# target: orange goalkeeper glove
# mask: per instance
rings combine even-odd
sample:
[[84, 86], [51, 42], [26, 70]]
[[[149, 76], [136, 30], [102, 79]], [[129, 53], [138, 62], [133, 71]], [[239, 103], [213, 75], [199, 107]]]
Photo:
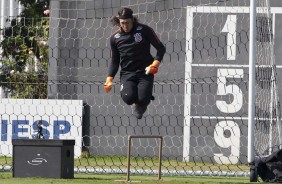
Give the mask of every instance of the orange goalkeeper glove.
[[109, 77], [111, 76], [107, 77], [106, 81], [104, 85], [104, 90], [108, 93], [112, 88], [111, 84], [112, 86], [113, 77]]
[[152, 64], [150, 66], [146, 67], [145, 72], [146, 75], [151, 74], [156, 74], [158, 72], [158, 68], [160, 64], [161, 63], [157, 60], [154, 60]]

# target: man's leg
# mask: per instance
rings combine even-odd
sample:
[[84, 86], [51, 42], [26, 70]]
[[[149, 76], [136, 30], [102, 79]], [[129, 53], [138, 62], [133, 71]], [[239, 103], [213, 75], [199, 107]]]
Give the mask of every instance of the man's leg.
[[121, 88], [120, 90], [121, 96], [123, 100], [127, 105], [131, 105], [137, 101], [138, 99], [138, 95], [137, 82], [133, 79], [135, 79], [135, 77], [129, 76], [122, 76], [121, 79]]
[[139, 77], [138, 90], [138, 100], [136, 104], [135, 103], [136, 108], [135, 106], [136, 117], [139, 119], [141, 119], [143, 115], [146, 111], [149, 104], [152, 98], [153, 84], [154, 80], [154, 76], [152, 75], [143, 75]]

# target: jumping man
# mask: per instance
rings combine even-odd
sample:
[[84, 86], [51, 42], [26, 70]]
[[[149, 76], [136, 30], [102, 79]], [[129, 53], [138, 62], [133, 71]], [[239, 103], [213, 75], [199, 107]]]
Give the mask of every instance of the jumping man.
[[[154, 74], [158, 73], [158, 68], [162, 60], [166, 50], [164, 46], [159, 39], [153, 29], [146, 25], [139, 23], [137, 18], [133, 16], [133, 11], [129, 8], [123, 8], [118, 11], [118, 16], [113, 17], [111, 21], [114, 25], [119, 26], [119, 29], [111, 36], [110, 41], [112, 56], [112, 60], [110, 63], [108, 76], [104, 85], [105, 92], [110, 92], [113, 79], [118, 71], [120, 65], [121, 67], [120, 75], [121, 87], [121, 96], [124, 102], [129, 105], [134, 105], [134, 115], [140, 120], [146, 111], [152, 97], [154, 78]], [[151, 56], [150, 50], [151, 44], [156, 48], [157, 52], [155, 57]]]

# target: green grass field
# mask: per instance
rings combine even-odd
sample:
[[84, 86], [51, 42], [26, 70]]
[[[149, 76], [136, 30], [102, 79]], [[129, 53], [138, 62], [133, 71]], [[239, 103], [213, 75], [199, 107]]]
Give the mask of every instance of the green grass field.
[[[107, 184], [125, 183], [126, 178], [126, 174], [95, 174], [91, 173], [87, 174], [75, 174], [75, 179], [61, 179], [27, 178], [13, 178], [11, 172], [0, 172], [0, 184], [29, 184], [33, 183], [44, 184], [65, 184], [63, 183], [71, 184], [84, 183]], [[163, 175], [161, 181], [157, 180], [157, 176], [141, 174], [137, 176], [132, 174], [130, 178], [133, 181], [138, 181], [142, 183], [149, 184], [186, 184], [190, 183], [194, 184], [212, 184], [249, 183], [249, 177], [237, 177], [195, 176], [171, 176]], [[162, 160], [162, 171], [167, 170], [178, 171], [182, 170], [189, 171], [187, 170], [200, 171], [229, 171], [233, 172], [240, 171], [249, 171], [249, 166], [241, 164], [237, 165], [224, 165], [207, 163], [187, 162], [182, 162], [174, 160]], [[94, 157], [75, 159], [74, 168], [85, 168], [118, 169], [127, 169], [127, 157], [103, 156], [104, 157], [98, 156]], [[138, 158], [131, 158], [131, 166], [132, 170], [137, 169], [145, 170], [148, 169], [158, 170], [158, 159]], [[12, 166], [12, 157], [0, 157], [0, 165], [5, 166]]]
[[[75, 174], [75, 179], [61, 179], [39, 178], [13, 178], [11, 172], [0, 172], [0, 183], [3, 184], [62, 184], [86, 184], [90, 183], [95, 184], [111, 184], [126, 183], [126, 175], [122, 174]], [[203, 176], [204, 177], [197, 176], [199, 177], [167, 176], [162, 176], [161, 181], [157, 180], [157, 176], [149, 176], [145, 175], [141, 176], [136, 176], [132, 175], [131, 178], [131, 183], [140, 182], [144, 184], [208, 184], [232, 184], [249, 183], [249, 177], [209, 177]]]
[[[184, 162], [173, 160], [162, 160], [162, 170], [172, 170], [177, 171], [181, 170], [206, 171], [222, 171], [233, 172], [242, 171], [249, 172], [249, 166], [242, 164], [233, 164], [228, 165], [216, 164], [200, 162]], [[74, 159], [74, 168], [99, 168], [104, 169], [108, 168], [115, 169], [127, 169], [127, 158], [120, 156], [98, 156], [94, 157]], [[131, 169], [139, 169], [144, 170], [149, 169], [158, 170], [158, 158], [151, 159], [153, 158], [131, 158]], [[0, 166], [12, 166], [12, 157], [0, 157]]]

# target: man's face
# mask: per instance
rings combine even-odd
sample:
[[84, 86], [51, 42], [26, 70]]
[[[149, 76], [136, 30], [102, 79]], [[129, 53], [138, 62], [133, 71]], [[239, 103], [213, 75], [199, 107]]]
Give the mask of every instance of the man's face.
[[130, 17], [129, 19], [120, 19], [120, 24], [121, 28], [125, 31], [123, 32], [130, 32], [133, 27], [133, 21]]

